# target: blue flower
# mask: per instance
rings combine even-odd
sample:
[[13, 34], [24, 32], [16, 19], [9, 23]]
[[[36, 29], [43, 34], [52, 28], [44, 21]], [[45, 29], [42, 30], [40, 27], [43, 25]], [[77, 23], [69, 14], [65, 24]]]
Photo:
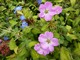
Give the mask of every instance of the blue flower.
[[23, 21], [21, 27], [22, 28], [24, 28], [29, 25], [28, 24], [26, 21]]
[[16, 13], [16, 11], [21, 10], [22, 10], [22, 6], [18, 6], [14, 9], [14, 13]]
[[10, 39], [6, 36], [3, 37], [3, 38], [5, 41]]
[[36, 0], [39, 5], [42, 3], [42, 0]]
[[21, 15], [20, 18], [21, 20], [25, 20], [26, 19], [24, 15]]

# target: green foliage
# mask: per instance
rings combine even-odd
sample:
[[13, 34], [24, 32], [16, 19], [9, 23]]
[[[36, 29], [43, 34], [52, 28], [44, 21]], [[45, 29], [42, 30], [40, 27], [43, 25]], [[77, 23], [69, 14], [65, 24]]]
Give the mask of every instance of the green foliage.
[[[42, 0], [42, 4], [43, 3], [47, 1], [49, 1], [53, 3], [53, 5], [58, 5], [62, 6], [63, 10], [61, 14], [57, 15], [54, 16], [51, 21], [47, 22], [44, 19], [40, 18], [39, 20], [38, 13], [39, 15], [38, 9], [39, 11], [39, 6], [36, 1], [37, 0], [7, 0], [3, 1], [5, 0], [0, 0], [0, 39], [4, 40], [3, 39], [4, 36], [9, 36], [9, 47], [11, 52], [10, 55], [4, 57], [0, 52], [0, 59], [2, 60], [6, 59], [4, 60], [80, 60], [80, 1], [78, 0]], [[38, 38], [39, 34], [46, 32], [44, 31], [49, 31], [53, 32], [54, 36], [54, 37], [58, 38], [59, 42], [59, 46], [56, 48], [55, 48], [53, 52], [46, 56], [39, 55], [34, 49], [34, 45], [38, 43]], [[22, 15], [23, 14], [26, 18], [26, 20], [24, 21], [28, 22], [29, 26], [27, 26], [27, 27], [23, 29], [20, 27], [22, 22], [20, 19], [20, 15]], [[17, 6], [23, 6], [23, 9], [21, 11], [17, 11], [17, 14], [14, 14], [14, 8]]]
[[31, 50], [31, 55], [33, 59], [34, 60], [38, 60], [39, 59], [39, 55], [35, 50]]
[[64, 47], [61, 48], [60, 56], [61, 60], [73, 60], [71, 54], [68, 49], [67, 49]]

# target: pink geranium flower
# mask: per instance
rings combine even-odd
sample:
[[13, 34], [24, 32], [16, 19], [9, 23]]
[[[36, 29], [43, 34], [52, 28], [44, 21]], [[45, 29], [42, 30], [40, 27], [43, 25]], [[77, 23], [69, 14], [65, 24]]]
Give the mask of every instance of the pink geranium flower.
[[40, 14], [39, 12], [39, 17], [42, 18], [43, 18], [47, 21], [50, 21], [55, 14], [60, 14], [62, 12], [62, 8], [59, 6], [57, 6], [53, 7], [51, 2], [45, 2], [45, 4], [41, 4], [39, 8]]
[[54, 46], [58, 46], [59, 44], [58, 39], [57, 38], [53, 38], [53, 33], [51, 32], [46, 31], [44, 34], [40, 34], [38, 38], [38, 39], [40, 43], [36, 44], [34, 47], [34, 48], [37, 52], [38, 53], [45, 56], [46, 55], [52, 52], [53, 50], [54, 52]]
[[50, 21], [51, 20], [53, 15], [54, 15], [54, 12], [52, 7], [52, 3], [50, 2], [46, 2], [45, 4], [41, 4], [39, 8], [40, 14], [39, 12], [39, 17], [42, 18], [43, 18], [47, 21]]
[[49, 50], [47, 49], [43, 49], [41, 46], [41, 44], [36, 44], [34, 47], [34, 48], [37, 52], [38, 53], [45, 56], [45, 55], [49, 54]]
[[47, 32], [49, 31], [45, 32], [44, 34], [40, 34], [38, 38], [39, 42], [41, 43], [41, 47], [44, 49], [48, 49], [50, 52], [54, 51], [54, 46], [58, 46], [59, 45], [58, 40], [57, 38], [53, 38], [53, 33], [51, 32]]

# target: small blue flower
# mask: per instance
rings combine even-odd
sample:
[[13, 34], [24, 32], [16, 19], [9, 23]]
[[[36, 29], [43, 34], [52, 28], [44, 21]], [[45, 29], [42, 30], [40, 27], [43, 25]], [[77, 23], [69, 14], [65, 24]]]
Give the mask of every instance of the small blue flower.
[[21, 10], [22, 10], [22, 6], [18, 6], [14, 9], [14, 13], [16, 13], [16, 11]]
[[36, 0], [39, 5], [42, 3], [42, 0]]
[[24, 28], [29, 25], [28, 24], [26, 21], [23, 21], [21, 27], [22, 28]]
[[10, 39], [6, 36], [3, 37], [3, 38], [5, 41]]
[[26, 19], [24, 15], [21, 15], [20, 18], [21, 20], [25, 20]]

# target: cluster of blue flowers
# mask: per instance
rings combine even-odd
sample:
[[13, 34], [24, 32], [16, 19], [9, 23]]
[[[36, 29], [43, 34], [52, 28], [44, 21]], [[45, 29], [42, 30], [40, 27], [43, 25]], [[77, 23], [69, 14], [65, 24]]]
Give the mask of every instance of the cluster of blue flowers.
[[[28, 24], [25, 20], [26, 20], [26, 19], [24, 15], [22, 15], [21, 14], [20, 19], [22, 22], [21, 28], [24, 28], [29, 25]], [[14, 13], [16, 13], [18, 11], [22, 10], [22, 6], [18, 6], [14, 9]]]

